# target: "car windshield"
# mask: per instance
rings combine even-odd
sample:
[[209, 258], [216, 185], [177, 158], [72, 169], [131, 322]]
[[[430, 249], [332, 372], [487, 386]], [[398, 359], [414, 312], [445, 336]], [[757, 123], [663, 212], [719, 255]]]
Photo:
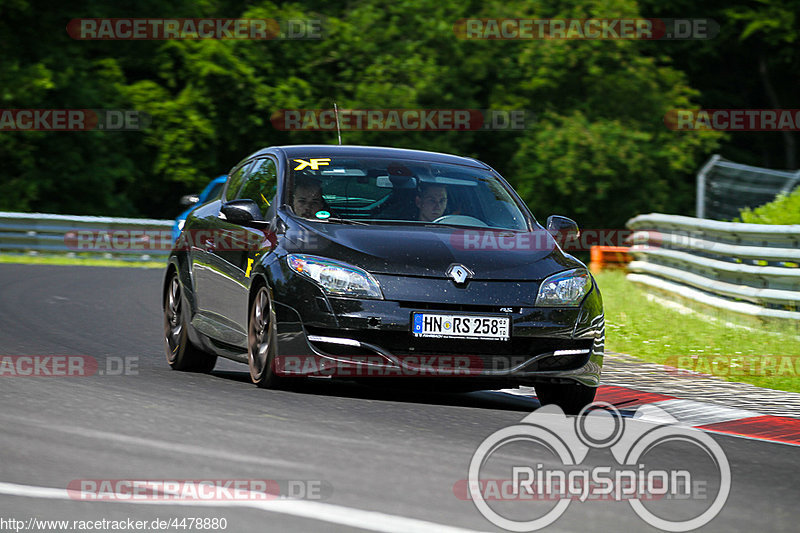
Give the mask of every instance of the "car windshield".
[[486, 170], [466, 166], [409, 160], [370, 158], [295, 158], [290, 160], [290, 180], [285, 199], [296, 215], [313, 220], [336, 223], [407, 224], [440, 224], [471, 227], [484, 227], [523, 231], [528, 229], [528, 221], [524, 211], [497, 176]]

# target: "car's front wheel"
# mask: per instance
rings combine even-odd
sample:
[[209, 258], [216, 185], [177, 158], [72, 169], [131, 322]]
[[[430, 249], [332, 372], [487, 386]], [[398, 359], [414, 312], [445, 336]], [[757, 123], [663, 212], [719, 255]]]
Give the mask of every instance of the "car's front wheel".
[[261, 286], [252, 299], [249, 312], [248, 331], [248, 358], [251, 380], [261, 388], [276, 388], [280, 383], [280, 377], [276, 375], [274, 367], [277, 347], [275, 314], [269, 291], [266, 286]]
[[536, 394], [541, 405], [556, 404], [567, 414], [577, 415], [587, 405], [593, 402], [596, 394], [596, 387], [590, 387], [577, 383], [562, 384], [544, 383], [535, 385]]
[[205, 352], [193, 345], [188, 337], [189, 308], [176, 272], [173, 273], [167, 286], [167, 291], [164, 297], [164, 316], [165, 348], [167, 361], [171, 368], [175, 370], [189, 371], [207, 373], [213, 370], [217, 360], [217, 356]]

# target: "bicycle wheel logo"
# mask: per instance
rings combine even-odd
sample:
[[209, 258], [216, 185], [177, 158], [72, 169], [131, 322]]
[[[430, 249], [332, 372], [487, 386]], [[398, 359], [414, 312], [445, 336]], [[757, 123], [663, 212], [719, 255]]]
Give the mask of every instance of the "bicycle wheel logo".
[[[722, 448], [708, 434], [677, 426], [669, 413], [654, 406], [641, 407], [631, 419], [625, 419], [614, 406], [603, 402], [595, 402], [584, 409], [578, 417], [567, 417], [556, 406], [546, 406], [527, 416], [517, 424], [501, 429], [490, 435], [479, 445], [470, 462], [467, 484], [469, 497], [482, 515], [496, 526], [515, 532], [537, 531], [553, 523], [564, 514], [573, 501], [602, 500], [627, 501], [634, 512], [647, 523], [662, 530], [674, 532], [691, 531], [708, 523], [720, 512], [730, 494], [731, 476], [730, 467]], [[556, 502], [539, 516], [521, 518], [508, 510], [489, 504], [493, 501], [519, 501], [526, 500]], [[701, 509], [682, 510], [677, 517], [664, 516], [647, 506], [649, 502], [661, 503], [668, 511], [671, 504], [702, 499]], [[482, 473], [487, 463], [505, 455], [505, 460], [497, 460], [510, 475], [502, 479], [503, 490], [486, 491], [498, 481]], [[688, 456], [703, 462], [701, 480], [682, 464], [667, 468], [649, 468], [646, 463], [684, 462]], [[583, 463], [591, 450], [608, 450], [616, 465]], [[677, 446], [684, 450], [683, 454], [658, 453]], [[534, 452], [523, 454], [502, 452], [515, 447]], [[704, 477], [714, 478], [710, 488]], [[707, 495], [713, 487], [714, 497]], [[693, 491], [704, 496], [698, 499]], [[655, 424], [646, 420], [658, 420]]]

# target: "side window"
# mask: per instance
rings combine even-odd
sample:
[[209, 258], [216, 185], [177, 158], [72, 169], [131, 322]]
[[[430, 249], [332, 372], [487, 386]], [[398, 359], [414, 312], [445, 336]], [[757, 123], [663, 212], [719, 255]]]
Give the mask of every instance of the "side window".
[[265, 219], [269, 218], [269, 212], [276, 195], [277, 187], [277, 170], [275, 162], [271, 159], [267, 158], [257, 160], [254, 164], [240, 192], [236, 198], [252, 200], [257, 203], [260, 208]]
[[231, 200], [236, 198], [236, 195], [252, 163], [247, 161], [232, 173], [229, 179], [225, 195], [227, 200]]
[[221, 190], [224, 185], [224, 181], [215, 185], [214, 186], [209, 192], [206, 198], [206, 201], [208, 201], [216, 199], [219, 197]]

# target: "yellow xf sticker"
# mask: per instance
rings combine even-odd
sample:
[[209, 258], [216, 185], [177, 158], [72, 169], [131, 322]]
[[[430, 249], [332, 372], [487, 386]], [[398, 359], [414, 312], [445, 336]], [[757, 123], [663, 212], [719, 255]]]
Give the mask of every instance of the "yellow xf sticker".
[[301, 159], [294, 159], [293, 161], [299, 163], [294, 169], [295, 171], [302, 170], [308, 167], [314, 170], [319, 170], [319, 166], [326, 166], [330, 164], [331, 158], [316, 158], [314, 159], [309, 159], [308, 161]]

